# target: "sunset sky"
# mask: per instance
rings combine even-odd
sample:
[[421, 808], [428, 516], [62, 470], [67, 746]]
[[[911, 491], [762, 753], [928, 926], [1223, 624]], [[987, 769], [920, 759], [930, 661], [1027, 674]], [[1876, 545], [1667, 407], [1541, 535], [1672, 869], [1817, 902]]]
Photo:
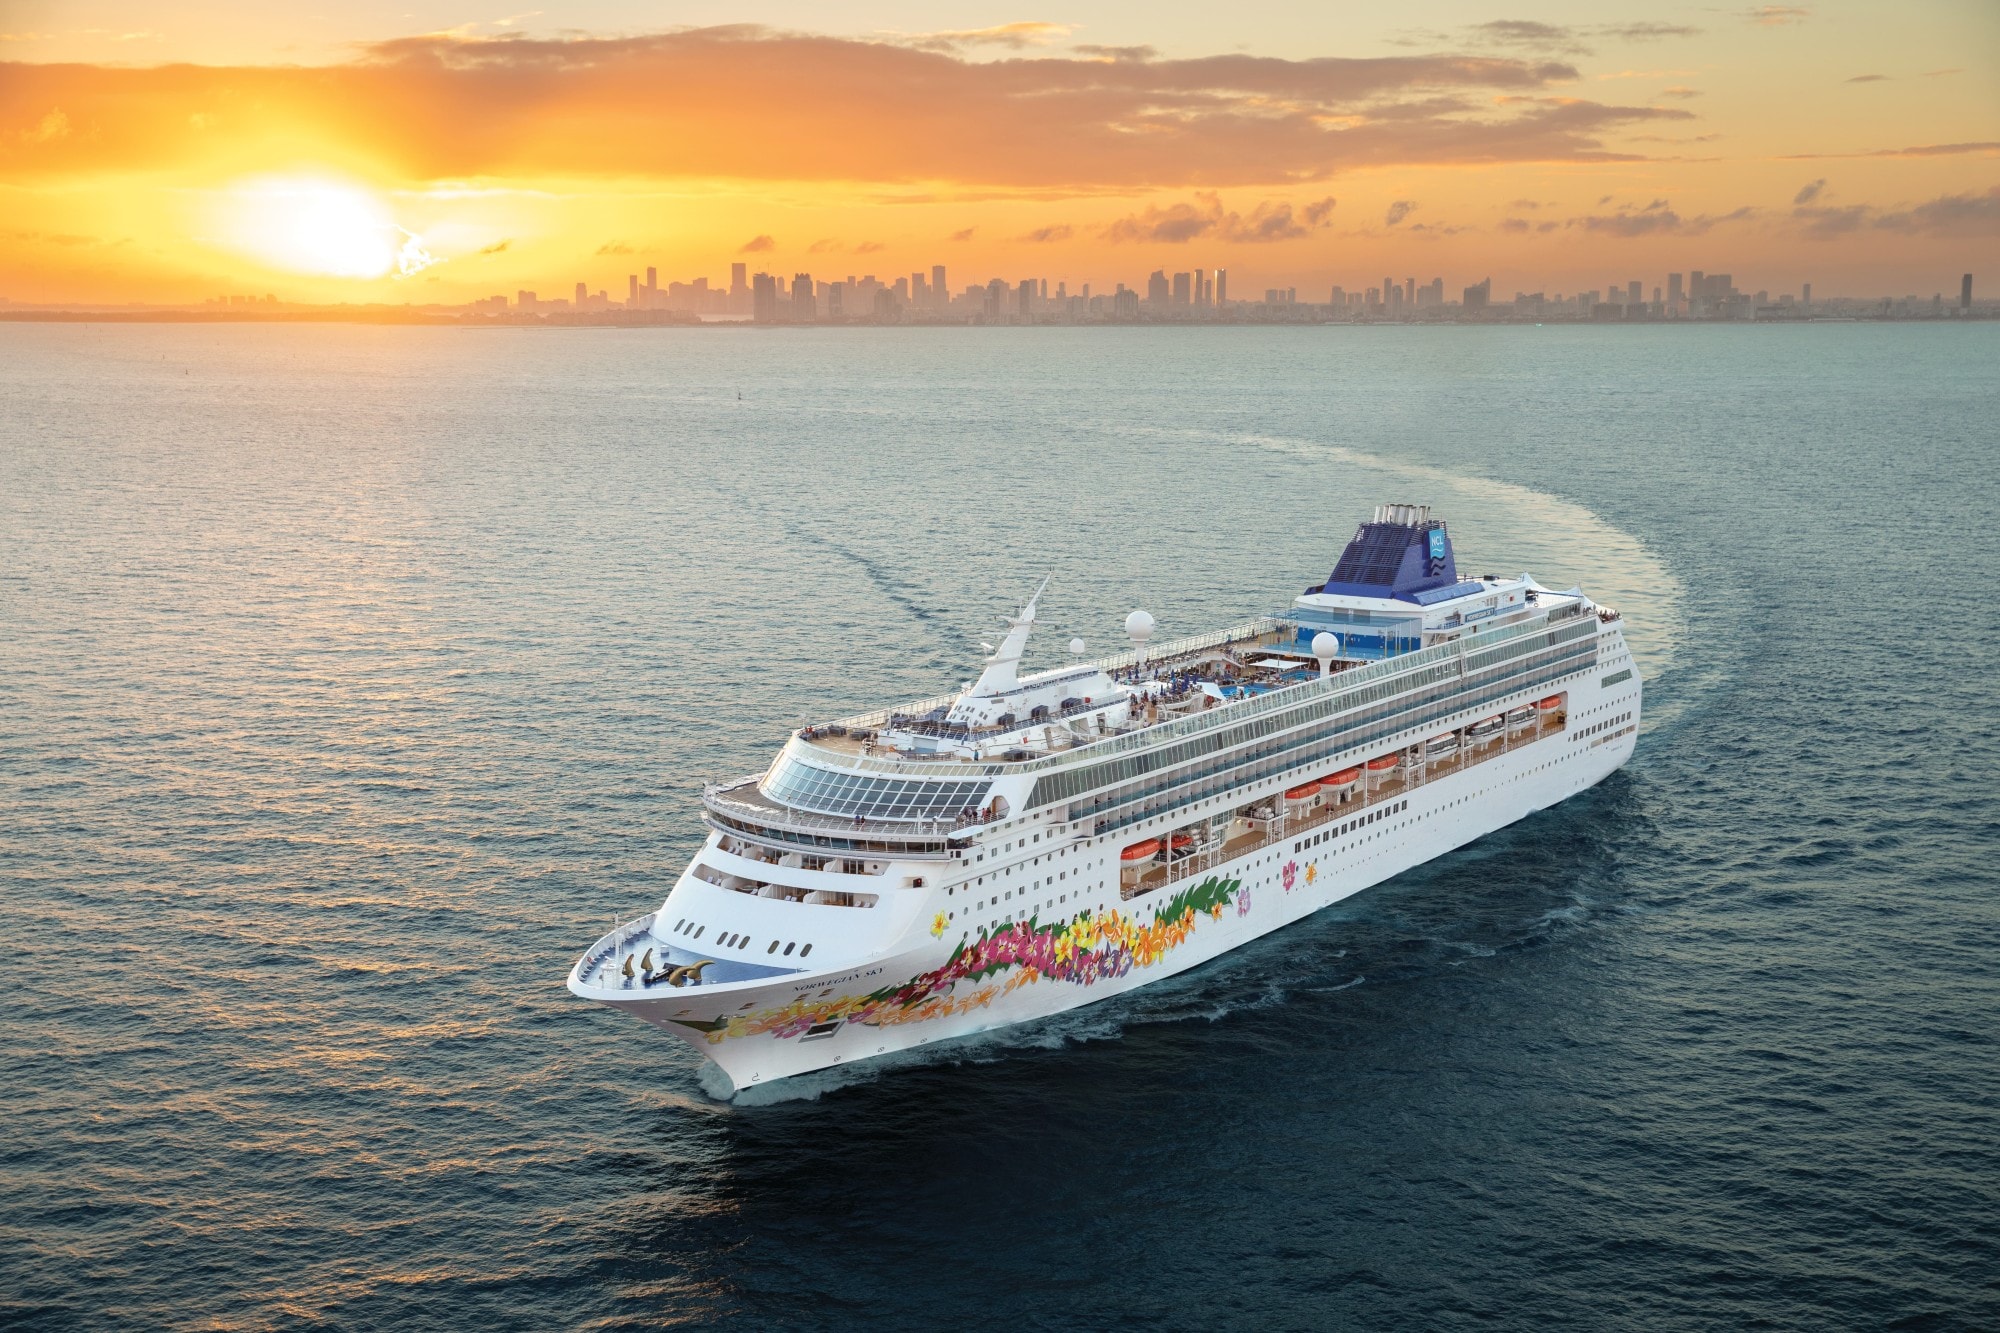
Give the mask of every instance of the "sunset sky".
[[0, 295], [17, 302], [191, 301], [225, 292], [274, 292], [285, 300], [456, 301], [529, 287], [560, 296], [578, 279], [621, 296], [627, 272], [726, 281], [730, 262], [832, 278], [949, 266], [953, 288], [994, 277], [1140, 285], [1153, 268], [1227, 267], [1233, 296], [1287, 284], [1320, 301], [1329, 285], [1443, 276], [1448, 292], [1490, 275], [1499, 299], [1518, 289], [1567, 292], [1696, 268], [1733, 273], [1739, 287], [1865, 295], [1954, 290], [1960, 271], [1984, 271], [1982, 295], [2000, 289], [2000, 5], [1990, 0], [1883, 0], [1766, 6], [1421, 0], [1401, 5], [1078, 3], [1018, 13], [959, 3], [581, 3], [524, 11], [371, 0], [309, 5], [0, 1]]

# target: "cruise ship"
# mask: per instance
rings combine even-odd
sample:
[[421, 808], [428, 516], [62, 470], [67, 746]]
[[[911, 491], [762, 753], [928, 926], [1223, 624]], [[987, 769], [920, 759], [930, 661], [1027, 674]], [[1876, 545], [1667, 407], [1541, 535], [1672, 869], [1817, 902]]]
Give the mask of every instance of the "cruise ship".
[[1641, 684], [1617, 613], [1574, 588], [1555, 592], [1529, 576], [1461, 575], [1446, 523], [1423, 505], [1387, 504], [1361, 523], [1327, 578], [1280, 610], [1210, 633], [1155, 644], [1153, 617], [1135, 610], [1124, 624], [1131, 650], [1091, 661], [1072, 640], [1069, 665], [1024, 674], [1022, 664], [1042, 590], [1014, 616], [979, 676], [953, 694], [794, 731], [765, 772], [707, 786], [702, 794], [707, 838], [659, 908], [597, 939], [569, 972], [570, 992], [642, 1018], [715, 1062], [737, 1089], [1051, 1015], [1175, 975], [1593, 786], [1630, 758], [1640, 718]]

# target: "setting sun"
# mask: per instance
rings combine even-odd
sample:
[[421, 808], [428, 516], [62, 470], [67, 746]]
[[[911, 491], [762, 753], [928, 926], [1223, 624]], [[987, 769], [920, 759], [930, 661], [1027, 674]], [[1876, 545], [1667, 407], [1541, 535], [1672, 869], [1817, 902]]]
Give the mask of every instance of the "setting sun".
[[264, 177], [241, 182], [216, 196], [216, 238], [220, 244], [269, 267], [295, 273], [354, 279], [376, 279], [393, 273], [404, 277], [436, 262], [420, 245], [418, 238], [396, 223], [380, 199], [362, 187], [329, 179], [305, 177]]

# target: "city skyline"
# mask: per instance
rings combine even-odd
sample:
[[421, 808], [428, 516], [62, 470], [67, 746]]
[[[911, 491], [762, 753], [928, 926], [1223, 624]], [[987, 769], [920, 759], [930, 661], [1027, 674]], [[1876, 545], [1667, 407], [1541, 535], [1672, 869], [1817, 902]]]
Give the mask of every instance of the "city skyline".
[[[327, 18], [287, 18], [232, 0], [200, 11], [85, 0], [0, 33], [0, 183], [10, 194], [0, 293], [17, 303], [190, 302], [220, 290], [275, 289], [297, 302], [461, 303], [570, 274], [611, 291], [634, 263], [687, 274], [718, 253], [778, 272], [884, 270], [892, 255], [1108, 289], [1158, 269], [1226, 268], [1243, 293], [1381, 271], [1490, 276], [1496, 290], [1588, 290], [1620, 272], [1667, 272], [1705, 248], [1775, 292], [1812, 282], [1831, 294], [1926, 293], [2000, 257], [2000, 111], [1991, 90], [2000, 11], [1924, 0], [1889, 13], [1855, 3], [1714, 10], [1553, 4], [1526, 19], [1430, 0], [1391, 20], [1262, 9], [1228, 17], [1170, 5], [1143, 17], [1085, 5], [1063, 19], [1001, 22], [946, 4], [920, 32], [901, 8], [851, 5], [834, 16], [775, 5], [750, 24], [652, 30], [650, 10], [618, 0], [496, 19], [364, 3]], [[694, 8], [679, 16], [694, 25], [736, 16]]]

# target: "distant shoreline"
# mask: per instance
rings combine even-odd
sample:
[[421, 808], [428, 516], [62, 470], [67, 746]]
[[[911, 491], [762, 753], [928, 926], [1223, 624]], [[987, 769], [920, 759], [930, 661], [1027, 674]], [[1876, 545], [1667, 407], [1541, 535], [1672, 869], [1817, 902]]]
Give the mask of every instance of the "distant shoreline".
[[2000, 310], [1947, 311], [1943, 313], [1877, 313], [1761, 315], [1750, 319], [1601, 319], [1572, 315], [1499, 315], [1482, 318], [1344, 319], [1300, 315], [1220, 320], [1108, 320], [986, 321], [982, 319], [894, 321], [860, 320], [760, 323], [747, 319], [714, 320], [662, 312], [604, 315], [563, 314], [511, 316], [463, 315], [448, 312], [320, 310], [159, 310], [133, 311], [23, 310], [0, 309], [0, 324], [223, 324], [256, 323], [397, 325], [468, 329], [642, 329], [1009, 328], [1151, 328], [1380, 326], [1385, 327], [1453, 326], [1471, 327], [1556, 325], [1607, 328], [1681, 326], [1695, 327], [1837, 323], [1984, 323], [2000, 320]]

